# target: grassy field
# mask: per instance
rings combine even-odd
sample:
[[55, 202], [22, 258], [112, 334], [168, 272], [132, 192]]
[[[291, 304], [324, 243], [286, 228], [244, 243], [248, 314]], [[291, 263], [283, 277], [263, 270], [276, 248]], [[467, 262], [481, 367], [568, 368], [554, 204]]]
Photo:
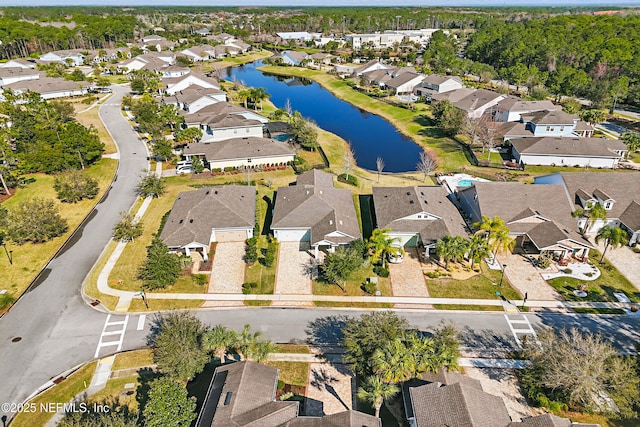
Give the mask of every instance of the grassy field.
[[[267, 267], [264, 262], [264, 254], [268, 245], [267, 237], [261, 234], [258, 238], [258, 251], [259, 257], [258, 261], [251, 266], [247, 266], [245, 270], [245, 283], [256, 283], [257, 287], [251, 292], [254, 294], [273, 294], [274, 290], [276, 275], [276, 269], [278, 261], [278, 253], [276, 253], [276, 258], [271, 267]], [[258, 301], [252, 301], [253, 303]]]
[[[592, 281], [586, 281], [568, 277], [561, 277], [548, 280], [547, 282], [557, 290], [565, 300], [572, 301], [598, 301], [617, 302], [613, 292], [624, 292], [632, 302], [640, 302], [640, 292], [612, 265], [605, 259], [603, 264], [599, 263], [601, 255], [598, 251], [592, 249], [588, 255], [593, 265], [597, 266], [601, 272], [601, 276]], [[587, 294], [586, 298], [580, 298], [573, 294], [573, 291], [578, 289], [581, 285], [585, 285]]]
[[196, 64], [192, 67], [194, 71], [201, 72], [209, 72], [226, 68], [232, 66], [246, 64], [261, 59], [267, 58], [273, 55], [272, 52], [264, 50], [258, 50], [256, 51], [251, 51], [241, 55], [233, 56], [214, 61], [208, 61]]
[[[109, 159], [102, 159], [94, 165], [87, 169], [85, 173], [98, 181], [100, 192], [94, 200], [84, 200], [76, 204], [61, 203], [57, 200], [55, 191], [53, 187], [54, 179], [53, 175], [38, 174], [28, 175], [27, 178], [34, 178], [33, 182], [22, 188], [16, 189], [14, 195], [1, 205], [10, 210], [24, 201], [37, 197], [54, 200], [63, 218], [67, 219], [69, 228], [65, 234], [42, 244], [35, 244], [27, 243], [19, 246], [8, 241], [7, 250], [13, 251], [12, 258], [13, 264], [10, 264], [3, 251], [0, 255], [0, 269], [3, 279], [1, 288], [7, 290], [7, 297], [4, 301], [9, 302], [21, 295], [67, 239], [89, 213], [109, 186], [116, 169], [117, 161]], [[0, 306], [0, 311], [7, 307]]]
[[[97, 105], [90, 109], [86, 109], [90, 106], [81, 102], [73, 102], [74, 109], [76, 110], [76, 120], [87, 127], [93, 126], [98, 132], [99, 137], [105, 146], [104, 154], [111, 154], [117, 151], [116, 145], [100, 119], [98, 111], [100, 105]], [[110, 93], [105, 95], [98, 95], [96, 96], [101, 104], [109, 100], [112, 95]]]
[[304, 345], [288, 344], [279, 344], [275, 352], [280, 353], [306, 354], [310, 354], [310, 350], [308, 346]]
[[[56, 403], [65, 403], [71, 400], [75, 396], [85, 390], [90, 383], [96, 367], [97, 362], [93, 362], [84, 366], [64, 380], [28, 402], [35, 404], [38, 410], [41, 404], [44, 405]], [[11, 423], [11, 427], [21, 427], [44, 426], [51, 418], [55, 413], [37, 410], [33, 413], [20, 412]]]
[[[506, 277], [502, 280], [502, 286], [496, 286], [500, 281], [501, 275], [501, 271], [491, 270], [483, 263], [481, 266], [481, 273], [471, 277], [466, 280], [458, 280], [450, 278], [427, 278], [427, 284], [431, 297], [438, 298], [458, 298], [481, 299], [497, 299], [496, 291], [499, 291], [506, 299], [520, 299], [521, 297], [517, 291], [510, 285]], [[443, 305], [437, 308], [447, 309], [459, 309], [461, 308], [447, 305]]]
[[152, 352], [149, 348], [142, 350], [136, 350], [117, 354], [112, 367], [112, 371], [118, 371], [116, 370], [144, 367], [154, 364]]

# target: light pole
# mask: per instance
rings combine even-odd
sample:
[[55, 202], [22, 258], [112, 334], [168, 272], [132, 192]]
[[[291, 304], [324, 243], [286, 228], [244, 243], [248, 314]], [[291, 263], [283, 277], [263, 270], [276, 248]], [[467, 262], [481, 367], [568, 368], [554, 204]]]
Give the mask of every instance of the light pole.
[[2, 239], [0, 236], [0, 247], [1, 245], [4, 249], [10, 264], [12, 265], [13, 264], [12, 259], [12, 255], [13, 251], [11, 250], [7, 250], [6, 244]]
[[402, 17], [399, 15], [397, 16], [396, 17], [397, 22], [396, 27], [396, 31], [399, 31], [399, 19]]
[[252, 160], [250, 158], [247, 160], [248, 164], [247, 168], [248, 176], [248, 184], [246, 185], [250, 186], [251, 184], [250, 176], [251, 170], [251, 164]]
[[506, 264], [502, 264], [502, 271], [501, 278], [499, 284], [500, 288], [502, 285], [503, 280], [504, 276], [504, 273], [507, 266]]
[[147, 309], [149, 308], [144, 289], [141, 289], [140, 294], [141, 298]]

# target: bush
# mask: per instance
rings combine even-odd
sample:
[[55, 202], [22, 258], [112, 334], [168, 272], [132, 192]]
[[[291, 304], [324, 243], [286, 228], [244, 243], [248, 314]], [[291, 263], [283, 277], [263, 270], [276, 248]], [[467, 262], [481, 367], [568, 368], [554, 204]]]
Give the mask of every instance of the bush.
[[165, 184], [163, 180], [159, 177], [154, 174], [143, 177], [139, 183], [136, 188], [137, 193], [139, 196], [144, 198], [149, 197], [160, 197], [164, 193], [165, 189]]
[[338, 181], [347, 183], [354, 186], [358, 186], [358, 179], [354, 175], [350, 174], [347, 176], [346, 174], [342, 174], [338, 176]]
[[564, 268], [566, 269], [562, 269], [562, 272], [566, 274], [570, 274], [572, 273], [572, 269], [570, 268]]
[[205, 274], [194, 274], [193, 276], [192, 274], [192, 279], [195, 284], [200, 286], [205, 285], [208, 281], [208, 276]]
[[370, 282], [368, 281], [363, 284], [362, 289], [367, 293], [373, 295], [375, 294], [377, 290], [377, 286], [376, 283]]
[[544, 269], [548, 268], [551, 264], [551, 260], [548, 256], [544, 255], [540, 255], [537, 260], [535, 265], [539, 268]]
[[277, 252], [278, 247], [278, 243], [276, 239], [274, 238], [270, 238], [269, 241], [265, 254], [264, 258], [264, 262], [266, 267], [270, 267], [274, 264]]
[[277, 389], [279, 390], [283, 390], [285, 385], [284, 381], [280, 380], [278, 380], [277, 383]]
[[151, 245], [147, 247], [147, 257], [139, 271], [139, 277], [144, 283], [144, 287], [152, 290], [165, 288], [175, 283], [182, 269], [181, 263], [179, 255], [169, 252], [168, 248], [158, 237], [154, 237]]
[[255, 263], [258, 257], [257, 244], [257, 238], [253, 237], [245, 241], [246, 245], [245, 250], [245, 261], [247, 264], [251, 264]]
[[75, 171], [70, 173], [57, 176], [54, 182], [54, 188], [57, 194], [57, 198], [62, 202], [69, 203], [76, 203], [84, 199], [94, 199], [98, 193], [98, 183], [97, 181], [78, 171]]
[[52, 200], [47, 200], [39, 198], [35, 198], [30, 200], [25, 200], [12, 210], [8, 211], [6, 219], [6, 229], [8, 237], [17, 244], [22, 244], [27, 242], [36, 243], [42, 243], [48, 241], [65, 233], [68, 228], [67, 220], [61, 217], [59, 210]]
[[253, 293], [254, 290], [257, 289], [257, 284], [253, 282], [247, 282], [242, 284], [242, 291], [245, 295]]
[[384, 277], [383, 278], [389, 277], [389, 271], [387, 268], [380, 266], [376, 266], [373, 268], [373, 272], [380, 277]]

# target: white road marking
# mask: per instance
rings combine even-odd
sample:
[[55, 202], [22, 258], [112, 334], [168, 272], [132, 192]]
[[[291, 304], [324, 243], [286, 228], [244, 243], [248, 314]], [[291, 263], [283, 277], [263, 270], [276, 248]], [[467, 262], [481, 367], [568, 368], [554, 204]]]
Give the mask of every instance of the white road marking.
[[[96, 350], [94, 357], [98, 358], [101, 348], [109, 346], [117, 346], [116, 352], [121, 351], [126, 329], [129, 319], [129, 315], [125, 315], [124, 320], [119, 320], [111, 322], [111, 314], [108, 314], [104, 324]], [[103, 341], [104, 338], [114, 336], [116, 336], [119, 335], [119, 339], [115, 341]], [[114, 326], [122, 326], [122, 328], [118, 330], [112, 331], [107, 331], [107, 329]]]
[[[535, 341], [539, 343], [536, 333], [525, 314], [505, 314], [505, 319], [518, 346], [522, 348], [522, 344], [521, 337], [518, 335], [525, 336], [532, 336]], [[522, 316], [519, 318], [511, 318], [514, 316]]]
[[144, 329], [145, 319], [146, 321], [146, 316], [147, 315], [144, 314], [140, 315], [138, 320], [137, 329], [138, 331]]

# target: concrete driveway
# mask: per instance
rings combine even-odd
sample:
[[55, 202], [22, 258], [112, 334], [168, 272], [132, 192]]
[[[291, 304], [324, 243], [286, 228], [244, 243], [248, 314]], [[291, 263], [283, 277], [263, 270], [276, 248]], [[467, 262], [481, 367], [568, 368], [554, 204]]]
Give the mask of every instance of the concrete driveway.
[[429, 295], [417, 250], [415, 247], [409, 247], [404, 249], [406, 251], [403, 262], [398, 264], [388, 264], [390, 272], [391, 285], [393, 296], [411, 296], [428, 297]]
[[[633, 285], [636, 289], [640, 290], [640, 254], [636, 253], [628, 246], [625, 246], [617, 248], [609, 248], [604, 257], [625, 276]], [[598, 250], [602, 253], [605, 247], [603, 240], [598, 245]]]
[[499, 263], [508, 265], [504, 272], [505, 276], [513, 286], [523, 296], [527, 294], [529, 300], [562, 300], [562, 298], [555, 289], [544, 280], [541, 275], [541, 270], [536, 269], [527, 258], [519, 254], [506, 254], [502, 253], [497, 256]]
[[305, 242], [280, 242], [279, 249], [278, 262], [275, 287], [275, 294], [305, 294], [309, 295], [312, 293], [311, 280], [309, 269], [310, 264], [313, 259], [309, 252], [309, 244]]
[[245, 250], [245, 242], [223, 242], [217, 244], [210, 277], [209, 285], [207, 291], [209, 293], [242, 293], [242, 286], [245, 276], [245, 264], [244, 260]]

